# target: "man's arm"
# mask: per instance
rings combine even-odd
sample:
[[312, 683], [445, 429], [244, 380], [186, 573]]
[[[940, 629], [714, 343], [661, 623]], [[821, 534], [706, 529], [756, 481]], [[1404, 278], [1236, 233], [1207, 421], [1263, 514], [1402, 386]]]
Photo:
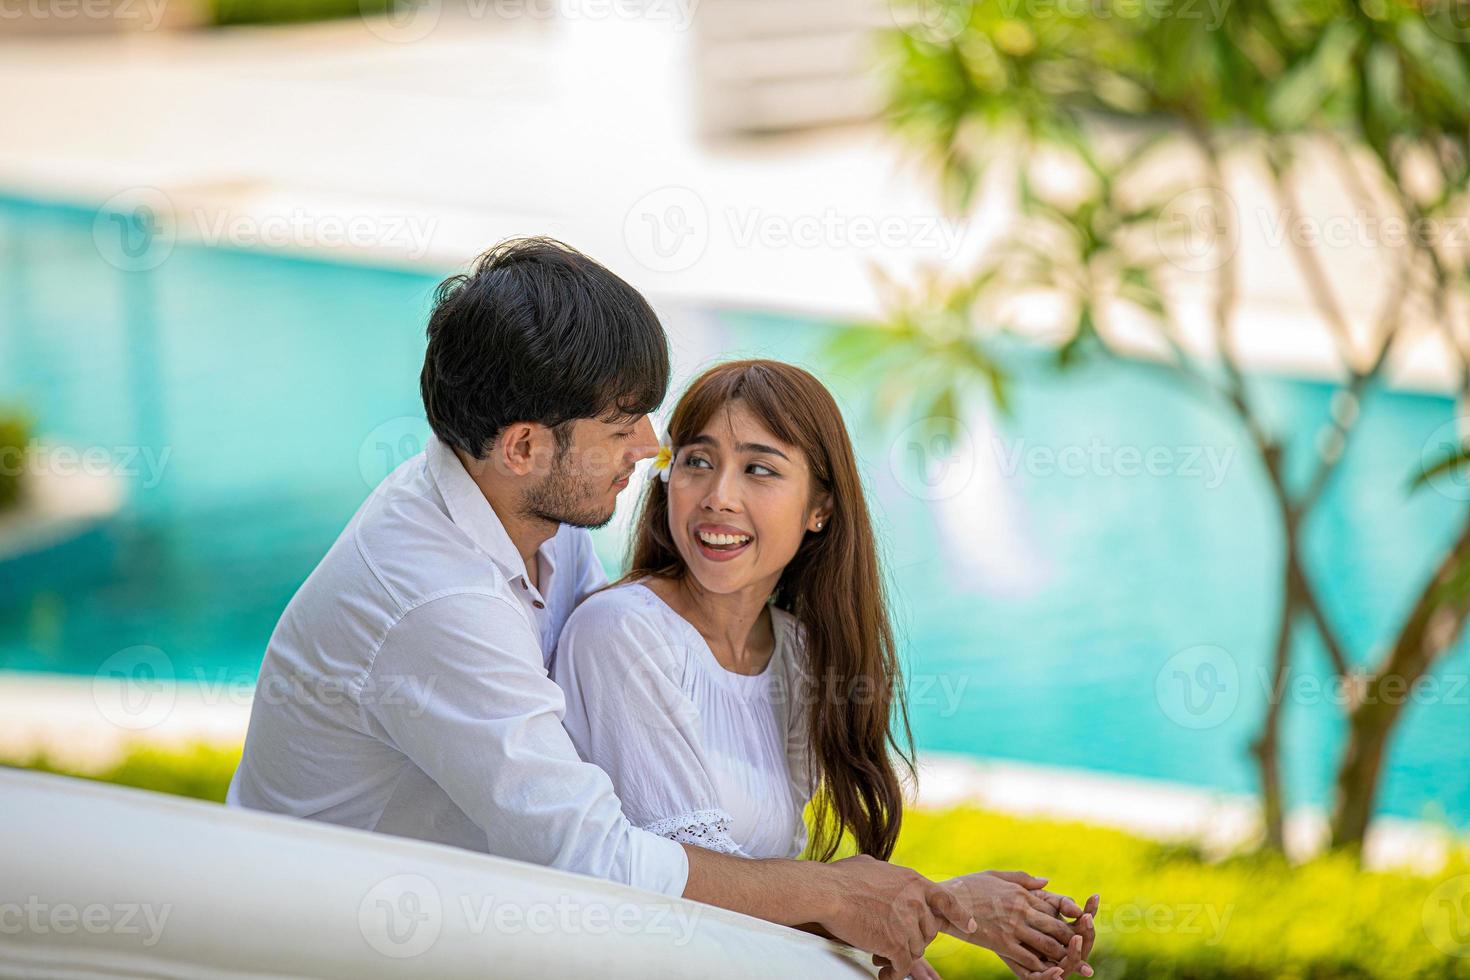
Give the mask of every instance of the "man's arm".
[[[1059, 980], [1070, 973], [1093, 976], [1088, 960], [1094, 940], [1092, 917], [1099, 904], [1094, 895], [1083, 910], [1069, 898], [1044, 891], [1045, 881], [1019, 872], [986, 872], [935, 884], [910, 869], [864, 857], [830, 863], [777, 860], [754, 861], [722, 855], [688, 845], [690, 873], [684, 896], [794, 927], [820, 926], [818, 931], [872, 953], [884, 967], [879, 977], [904, 978], [939, 930], [996, 952], [1011, 970], [1026, 980]], [[1062, 915], [1076, 917], [1078, 922], [1067, 922]]]
[[781, 859], [753, 860], [716, 853], [686, 844], [690, 870], [684, 897], [794, 927], [816, 924], [833, 937], [874, 955], [882, 980], [898, 980], [908, 975], [912, 965], [941, 929], [974, 932], [977, 923], [952, 892], [905, 867], [861, 856], [828, 863]]
[[607, 775], [578, 756], [561, 722], [564, 698], [543, 667], [539, 642], [526, 619], [509, 600], [485, 594], [453, 594], [429, 600], [408, 612], [389, 630], [361, 687], [362, 723], [420, 767], [486, 835], [490, 853], [589, 875], [678, 896], [686, 884], [687, 862], [680, 845], [634, 828], [627, 821]]

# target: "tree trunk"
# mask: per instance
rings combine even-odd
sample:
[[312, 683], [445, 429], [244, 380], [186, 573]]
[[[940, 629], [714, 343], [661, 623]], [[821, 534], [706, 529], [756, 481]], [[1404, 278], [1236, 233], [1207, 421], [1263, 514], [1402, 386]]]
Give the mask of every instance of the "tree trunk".
[[[1280, 519], [1283, 540], [1281, 600], [1273, 658], [1272, 681], [1261, 731], [1249, 747], [1256, 761], [1261, 789], [1265, 839], [1264, 847], [1284, 854], [1284, 827], [1285, 801], [1279, 761], [1281, 719], [1285, 704], [1284, 694], [1289, 672], [1293, 623], [1300, 606], [1296, 575], [1297, 521], [1280, 467], [1281, 453], [1279, 445], [1259, 437], [1255, 442]], [[1242, 402], [1238, 407], [1243, 419], [1249, 419], [1249, 412]]]
[[1261, 786], [1265, 848], [1284, 854], [1284, 824], [1285, 804], [1279, 761], [1280, 730], [1285, 688], [1290, 660], [1291, 631], [1297, 606], [1295, 582], [1288, 557], [1282, 585], [1282, 604], [1274, 653], [1272, 681], [1267, 706], [1260, 733], [1251, 744], [1251, 751], [1256, 760]]
[[1417, 683], [1458, 639], [1470, 608], [1470, 588], [1448, 589], [1470, 557], [1470, 522], [1466, 522], [1457, 541], [1422, 592], [1398, 636], [1386, 661], [1361, 688], [1361, 699], [1350, 712], [1348, 736], [1338, 772], [1331, 833], [1332, 848], [1361, 849], [1372, 814], [1386, 749], [1396, 724]]

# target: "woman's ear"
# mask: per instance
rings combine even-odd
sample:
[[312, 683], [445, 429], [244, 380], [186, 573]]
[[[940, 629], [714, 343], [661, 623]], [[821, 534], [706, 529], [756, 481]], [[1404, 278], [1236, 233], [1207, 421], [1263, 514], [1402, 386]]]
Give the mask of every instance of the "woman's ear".
[[828, 492], [813, 510], [808, 519], [807, 526], [807, 531], [819, 532], [829, 523], [833, 510], [833, 496]]

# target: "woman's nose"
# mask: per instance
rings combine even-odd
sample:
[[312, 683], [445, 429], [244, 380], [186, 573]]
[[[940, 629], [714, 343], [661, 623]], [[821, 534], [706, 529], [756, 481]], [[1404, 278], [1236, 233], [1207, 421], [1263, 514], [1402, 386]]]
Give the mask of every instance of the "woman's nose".
[[737, 475], [732, 468], [720, 467], [712, 475], [703, 504], [706, 509], [717, 511], [738, 511], [739, 507], [736, 486]]

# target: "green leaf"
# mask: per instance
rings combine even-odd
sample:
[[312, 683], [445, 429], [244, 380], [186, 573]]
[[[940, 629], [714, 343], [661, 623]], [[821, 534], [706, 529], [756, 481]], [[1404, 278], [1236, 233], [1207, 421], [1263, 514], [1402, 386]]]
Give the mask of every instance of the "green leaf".
[[930, 404], [925, 411], [925, 416], [943, 423], [945, 435], [953, 437], [955, 428], [954, 422], [958, 419], [958, 401], [955, 390], [951, 387], [947, 386], [942, 389]]
[[1318, 38], [1311, 55], [1291, 68], [1281, 80], [1271, 87], [1266, 103], [1268, 117], [1277, 128], [1288, 131], [1299, 129], [1319, 116], [1328, 102], [1352, 77], [1352, 57], [1362, 41], [1363, 29], [1356, 21], [1340, 21], [1329, 26]]
[[1439, 475], [1445, 474], [1470, 462], [1470, 446], [1461, 445], [1455, 448], [1431, 464], [1421, 469], [1410, 481], [1410, 491], [1417, 490]]
[[1161, 293], [1155, 286], [1146, 270], [1135, 266], [1131, 266], [1124, 269], [1119, 283], [1118, 292], [1121, 297], [1158, 317], [1163, 318], [1167, 316], [1167, 309]]
[[[1447, 606], [1454, 609], [1463, 610], [1470, 604], [1470, 555], [1461, 555], [1452, 567], [1443, 582], [1439, 584], [1435, 591], [1435, 599], [1442, 607]], [[1465, 616], [1462, 612], [1459, 617], [1462, 622]]]
[[1418, 94], [1425, 110], [1438, 116], [1442, 113], [1455, 123], [1463, 125], [1470, 113], [1470, 68], [1466, 62], [1465, 45], [1451, 42], [1435, 33], [1423, 19], [1407, 20], [1399, 25], [1397, 37], [1407, 76], [1417, 83]]
[[1057, 351], [1056, 360], [1059, 367], [1064, 368], [1072, 367], [1079, 363], [1083, 355], [1096, 339], [1096, 333], [1091, 306], [1084, 303], [1079, 312], [1077, 323], [1071, 336]]

